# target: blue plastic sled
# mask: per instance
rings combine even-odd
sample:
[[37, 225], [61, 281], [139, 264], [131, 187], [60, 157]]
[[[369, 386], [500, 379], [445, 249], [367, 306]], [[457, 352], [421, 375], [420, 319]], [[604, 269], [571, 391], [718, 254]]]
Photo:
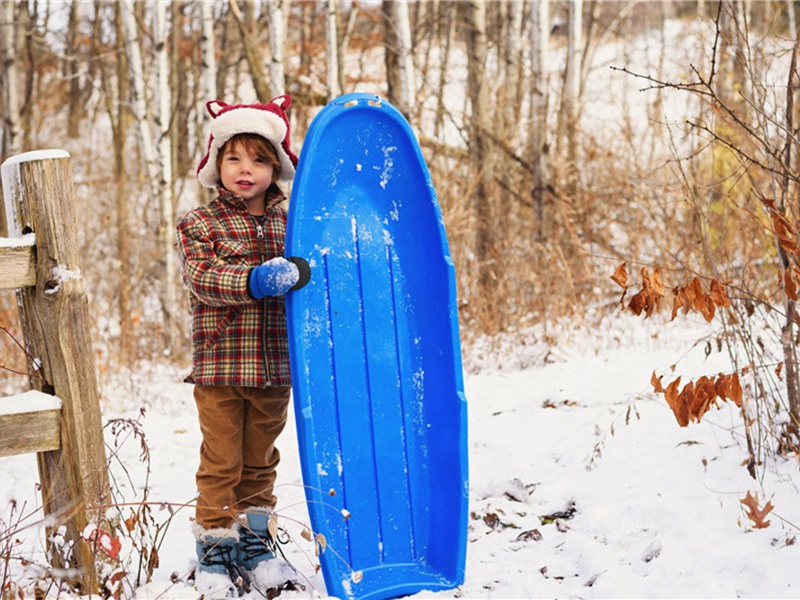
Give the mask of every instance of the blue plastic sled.
[[301, 152], [288, 215], [286, 254], [307, 258], [313, 273], [309, 285], [287, 295], [287, 311], [300, 456], [312, 528], [326, 537], [327, 549], [320, 558], [328, 594], [344, 598], [384, 598], [454, 588], [464, 581], [468, 516], [467, 410], [464, 393], [458, 329], [455, 273], [436, 196], [416, 138], [400, 112], [377, 95], [349, 94], [330, 102], [312, 122]]

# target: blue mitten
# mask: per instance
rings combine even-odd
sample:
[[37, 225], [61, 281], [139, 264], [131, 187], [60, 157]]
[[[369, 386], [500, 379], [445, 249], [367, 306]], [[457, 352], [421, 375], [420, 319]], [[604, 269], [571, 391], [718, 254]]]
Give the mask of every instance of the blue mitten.
[[260, 299], [266, 296], [279, 296], [284, 294], [298, 282], [300, 274], [297, 266], [283, 257], [277, 257], [267, 261], [253, 269], [250, 273], [248, 280], [248, 288], [252, 297], [256, 299]]

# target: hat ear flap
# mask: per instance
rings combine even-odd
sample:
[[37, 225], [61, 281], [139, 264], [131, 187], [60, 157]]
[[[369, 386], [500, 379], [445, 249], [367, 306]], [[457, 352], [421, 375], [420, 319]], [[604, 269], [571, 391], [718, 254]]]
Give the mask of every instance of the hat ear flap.
[[208, 112], [212, 118], [215, 118], [230, 106], [226, 103], [218, 100], [213, 100], [206, 103], [206, 107]]
[[281, 108], [285, 111], [289, 108], [292, 102], [292, 97], [289, 95], [283, 95], [273, 98], [270, 102], [271, 104], [275, 104]]

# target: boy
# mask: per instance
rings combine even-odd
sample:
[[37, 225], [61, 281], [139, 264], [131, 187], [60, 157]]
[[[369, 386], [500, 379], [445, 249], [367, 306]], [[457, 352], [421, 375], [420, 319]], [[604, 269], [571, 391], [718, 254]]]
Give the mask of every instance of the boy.
[[219, 589], [226, 598], [241, 593], [247, 580], [262, 589], [275, 582], [275, 575], [286, 578], [288, 565], [275, 559], [275, 543], [268, 530], [269, 517], [276, 504], [273, 488], [280, 454], [273, 444], [285, 425], [290, 391], [289, 354], [283, 295], [307, 283], [309, 266], [301, 259], [283, 259], [286, 217], [282, 203], [286, 197], [276, 183], [291, 181], [298, 158], [290, 150], [290, 126], [285, 112], [292, 98], [282, 95], [266, 104], [230, 105], [215, 100], [206, 104], [212, 121], [207, 153], [198, 167], [198, 178], [204, 186], [218, 188], [219, 194], [210, 204], [194, 209], [181, 220], [177, 229], [184, 281], [190, 292], [193, 317], [193, 372], [187, 380], [195, 384], [194, 392], [203, 440], [196, 479], [198, 490], [195, 530], [198, 561], [196, 585], [206, 598]]

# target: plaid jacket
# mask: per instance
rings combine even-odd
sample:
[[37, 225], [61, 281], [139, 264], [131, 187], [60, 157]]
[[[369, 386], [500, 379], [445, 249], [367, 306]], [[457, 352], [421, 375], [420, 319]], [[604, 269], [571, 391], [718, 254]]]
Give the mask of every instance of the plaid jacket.
[[182, 261], [183, 281], [190, 292], [193, 320], [192, 334], [193, 370], [187, 381], [202, 385], [261, 387], [290, 385], [289, 353], [284, 301], [282, 296], [255, 300], [248, 294], [247, 281], [252, 268], [271, 258], [283, 255], [285, 239], [286, 211], [281, 204], [286, 196], [274, 185], [268, 192], [266, 213], [263, 218], [250, 215], [242, 199], [223, 189], [210, 204], [196, 208], [185, 215], [177, 227], [178, 245]]

